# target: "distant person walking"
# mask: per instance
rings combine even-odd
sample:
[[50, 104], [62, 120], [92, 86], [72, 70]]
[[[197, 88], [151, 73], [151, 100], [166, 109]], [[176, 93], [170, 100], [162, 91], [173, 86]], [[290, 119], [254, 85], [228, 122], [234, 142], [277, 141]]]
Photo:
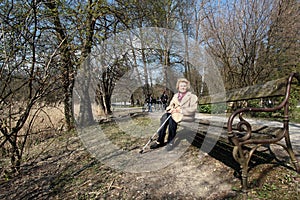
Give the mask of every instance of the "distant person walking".
[[146, 100], [148, 108], [148, 112], [152, 112], [152, 108], [153, 98], [151, 94], [148, 94], [148, 98], [147, 96]]
[[160, 99], [162, 103], [164, 111], [165, 110], [167, 106], [168, 98], [168, 94], [167, 96], [166, 91], [164, 91], [160, 98]]

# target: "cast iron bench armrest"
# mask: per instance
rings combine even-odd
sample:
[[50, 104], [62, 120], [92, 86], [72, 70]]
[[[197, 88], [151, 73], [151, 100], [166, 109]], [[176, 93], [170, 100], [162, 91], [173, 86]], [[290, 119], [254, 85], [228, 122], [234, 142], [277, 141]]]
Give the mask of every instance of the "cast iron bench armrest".
[[[282, 109], [284, 105], [279, 105], [279, 106], [271, 108], [262, 108], [248, 107], [239, 109], [232, 113], [228, 119], [227, 125], [228, 133], [228, 140], [237, 146], [239, 145], [250, 144], [267, 144], [274, 143], [281, 140], [284, 136], [284, 131], [282, 131], [282, 134], [276, 134], [276, 137], [275, 137], [271, 139], [268, 138], [266, 139], [262, 137], [258, 139], [253, 138], [252, 125], [248, 121], [243, 118], [243, 115], [247, 113], [254, 112], [273, 112]], [[237, 130], [240, 132], [245, 132], [246, 129], [246, 132], [246, 133], [242, 135], [235, 131], [234, 130], [234, 126], [233, 122], [236, 117], [238, 117], [239, 121], [236, 125], [236, 126], [235, 130]], [[284, 126], [283, 129], [286, 130], [288, 129], [288, 126]], [[244, 127], [246, 128], [245, 130]]]

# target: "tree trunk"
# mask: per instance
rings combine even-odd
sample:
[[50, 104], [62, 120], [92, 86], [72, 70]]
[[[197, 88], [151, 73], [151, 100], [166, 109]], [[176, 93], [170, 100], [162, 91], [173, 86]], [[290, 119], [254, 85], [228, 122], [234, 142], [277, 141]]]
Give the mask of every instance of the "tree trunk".
[[79, 115], [78, 124], [79, 126], [84, 127], [92, 125], [94, 122], [94, 120], [92, 110], [91, 101], [89, 93], [89, 88], [90, 82], [87, 78], [83, 83], [84, 84], [82, 88], [81, 98], [80, 105]]
[[105, 102], [105, 109], [106, 107], [105, 112], [105, 113], [109, 115], [112, 114], [111, 105], [111, 95], [109, 94], [105, 94], [105, 98], [104, 96]]

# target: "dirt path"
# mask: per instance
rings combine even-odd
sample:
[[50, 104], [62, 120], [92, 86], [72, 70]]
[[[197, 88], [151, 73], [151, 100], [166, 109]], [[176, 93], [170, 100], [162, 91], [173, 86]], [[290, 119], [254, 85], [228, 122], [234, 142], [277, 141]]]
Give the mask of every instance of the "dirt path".
[[[139, 197], [138, 199], [205, 199], [214, 199], [216, 196], [221, 197], [231, 197], [234, 193], [232, 190], [233, 185], [239, 185], [239, 180], [233, 176], [233, 170], [221, 162], [212, 158], [205, 153], [201, 152], [198, 148], [194, 147], [186, 140], [181, 140], [172, 151], [168, 152], [163, 147], [156, 150], [151, 151], [147, 148], [143, 154], [139, 154], [141, 147], [131, 150], [127, 150], [119, 149], [115, 146], [107, 139], [105, 134], [93, 134], [99, 130], [89, 130], [81, 134], [81, 139], [90, 152], [98, 159], [109, 166], [125, 173], [121, 185], [131, 186], [126, 189], [122, 186], [122, 195], [126, 194], [131, 200], [135, 196]], [[161, 115], [161, 111], [148, 114], [152, 119], [158, 121]], [[153, 132], [147, 131], [149, 138]]]
[[[162, 197], [172, 199], [227, 199], [236, 195], [236, 194], [232, 189], [240, 186], [240, 181], [233, 176], [233, 169], [221, 162], [207, 155], [207, 153], [202, 152], [194, 147], [189, 147], [176, 161], [172, 162], [158, 170], [147, 173], [127, 174], [126, 176], [128, 181], [126, 184], [131, 185], [133, 190], [139, 195], [137, 196], [160, 198]], [[299, 129], [300, 125], [291, 123], [291, 127], [290, 129], [292, 142], [297, 156], [299, 156], [299, 144], [300, 138]], [[156, 154], [146, 153], [144, 156], [156, 162], [167, 163], [170, 159], [168, 156], [169, 152], [166, 153], [163, 149], [156, 150]], [[262, 120], [256, 121], [252, 121], [252, 123], [263, 124], [270, 126], [281, 126], [282, 124], [277, 122], [263, 121]], [[150, 114], [153, 118], [159, 118], [161, 114], [160, 112], [155, 112]], [[203, 119], [212, 117], [211, 116], [199, 114], [196, 116]], [[180, 146], [188, 145], [182, 140]], [[227, 119], [225, 118], [219, 119], [216, 120], [223, 121]], [[157, 157], [161, 157], [159, 161], [156, 160]], [[176, 154], [176, 149], [171, 153]], [[177, 153], [181, 153], [180, 149]]]
[[232, 185], [237, 184], [238, 180], [235, 180], [231, 169], [219, 162], [211, 159], [202, 153], [194, 152], [188, 152], [175, 162], [159, 170], [134, 174], [127, 174], [123, 180], [126, 185], [130, 185], [130, 195], [135, 193], [139, 198], [144, 199], [148, 198], [153, 199], [214, 199], [217, 197], [222, 200], [225, 197], [229, 197], [234, 195], [232, 191]]

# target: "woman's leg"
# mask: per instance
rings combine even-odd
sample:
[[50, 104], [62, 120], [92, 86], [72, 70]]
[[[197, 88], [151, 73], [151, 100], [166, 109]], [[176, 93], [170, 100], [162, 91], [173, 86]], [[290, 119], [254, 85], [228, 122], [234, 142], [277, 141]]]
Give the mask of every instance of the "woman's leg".
[[173, 117], [170, 117], [169, 122], [169, 129], [168, 133], [169, 131], [167, 142], [169, 143], [173, 142], [174, 137], [175, 139], [177, 128], [177, 123], [171, 118]]
[[158, 143], [162, 144], [164, 143], [164, 139], [166, 134], [166, 130], [168, 126], [171, 119], [173, 118], [170, 117], [167, 122], [166, 119], [167, 121], [168, 116], [169, 118], [170, 113], [167, 113], [163, 114], [160, 120], [160, 125], [161, 125], [166, 121], [166, 123], [164, 125], [158, 132], [159, 137], [158, 138], [157, 142], [160, 142]]

